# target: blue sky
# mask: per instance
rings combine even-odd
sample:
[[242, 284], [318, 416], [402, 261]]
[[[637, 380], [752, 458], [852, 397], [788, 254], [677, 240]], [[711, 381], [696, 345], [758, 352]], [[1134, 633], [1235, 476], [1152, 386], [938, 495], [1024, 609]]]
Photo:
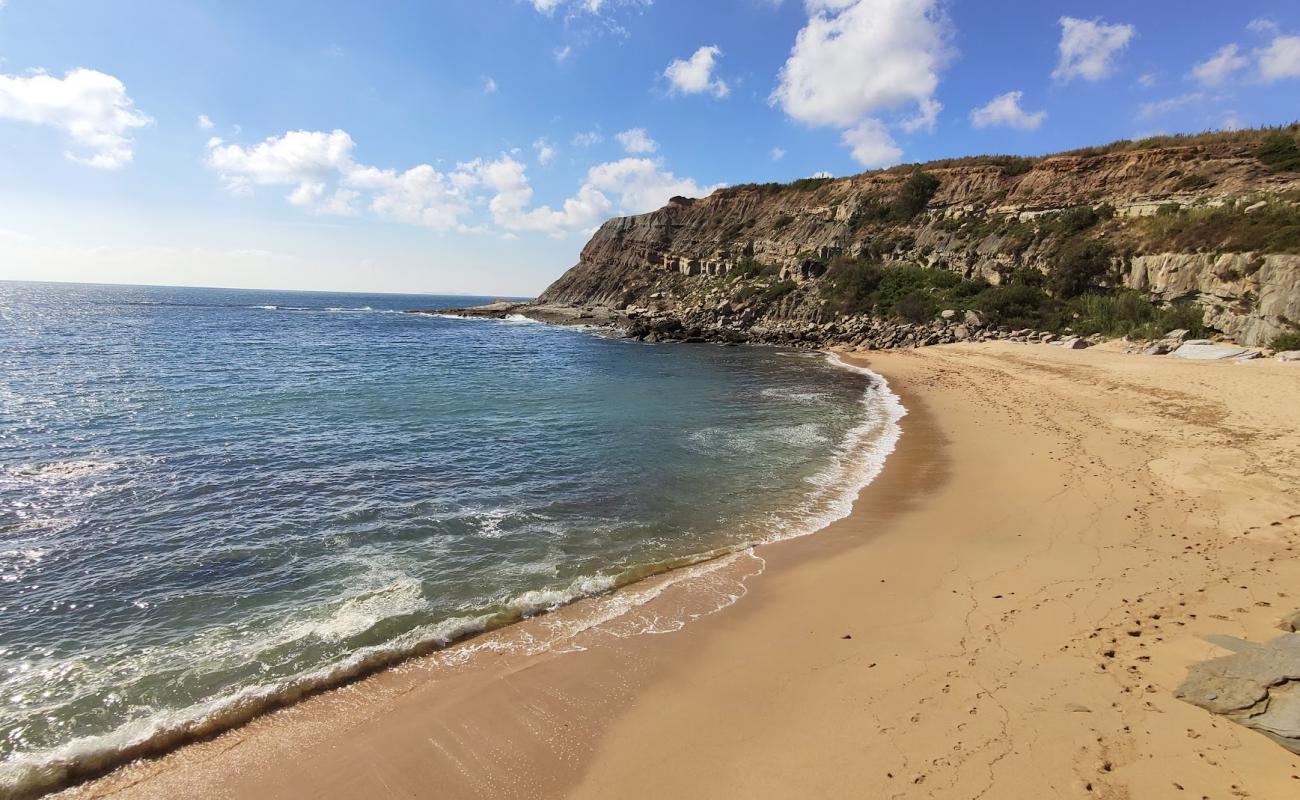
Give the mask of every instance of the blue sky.
[[228, 0], [0, 0], [0, 278], [315, 289], [534, 294], [574, 263], [591, 230], [608, 216], [652, 210], [673, 194], [704, 194], [718, 185], [853, 173], [888, 164], [987, 152], [1034, 154], [1150, 134], [1291, 122], [1300, 107], [1300, 4], [1292, 2], [1014, 2], [1007, 0], [398, 0], [370, 3]]

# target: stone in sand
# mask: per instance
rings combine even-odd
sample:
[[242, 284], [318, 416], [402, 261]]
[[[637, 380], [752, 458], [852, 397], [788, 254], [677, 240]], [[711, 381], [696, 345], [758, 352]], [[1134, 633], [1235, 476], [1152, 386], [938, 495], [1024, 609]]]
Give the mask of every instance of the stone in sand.
[[1292, 752], [1300, 754], [1300, 633], [1289, 633], [1262, 645], [1228, 637], [1214, 637], [1214, 642], [1235, 651], [1230, 655], [1195, 664], [1189, 668], [1187, 677], [1176, 693], [1181, 699], [1264, 734]]

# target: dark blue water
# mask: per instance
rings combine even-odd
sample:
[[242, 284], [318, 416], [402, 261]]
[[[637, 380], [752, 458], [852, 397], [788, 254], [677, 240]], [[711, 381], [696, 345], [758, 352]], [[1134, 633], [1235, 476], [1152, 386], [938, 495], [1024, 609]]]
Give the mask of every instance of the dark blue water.
[[489, 299], [0, 283], [0, 697], [0, 787], [50, 780], [63, 765], [125, 751], [134, 745], [246, 711], [394, 659], [720, 550], [811, 531], [839, 515], [896, 437], [896, 408], [871, 377], [808, 355], [749, 348], [641, 344], [523, 321], [460, 320], [399, 312]]

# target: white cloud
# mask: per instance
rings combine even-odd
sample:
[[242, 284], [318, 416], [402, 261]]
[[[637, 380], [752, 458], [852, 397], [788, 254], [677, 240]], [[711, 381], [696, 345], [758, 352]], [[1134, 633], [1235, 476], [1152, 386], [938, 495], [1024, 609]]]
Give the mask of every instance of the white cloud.
[[551, 15], [560, 4], [562, 0], [531, 0], [532, 5], [537, 11], [546, 15]]
[[534, 192], [528, 181], [524, 165], [509, 155], [504, 154], [495, 160], [486, 162], [479, 160], [458, 166], [458, 171], [473, 178], [475, 183], [491, 190], [494, 194], [488, 204], [494, 223], [503, 230], [510, 232], [533, 231], [559, 237], [571, 231], [591, 228], [610, 215], [613, 205], [607, 197], [589, 185], [582, 186], [575, 197], [565, 200], [560, 209], [552, 209], [548, 205], [529, 209]]
[[[286, 198], [292, 204], [318, 214], [355, 215], [360, 204], [378, 217], [443, 231], [482, 232], [489, 228], [465, 221], [485, 205], [494, 227], [505, 233], [538, 232], [553, 236], [588, 230], [615, 212], [639, 213], [660, 207], [673, 195], [701, 196], [715, 190], [665, 170], [660, 160], [632, 157], [591, 167], [574, 196], [555, 208], [546, 205], [532, 207], [533, 193], [524, 164], [512, 153], [458, 164], [449, 174], [424, 163], [401, 172], [358, 163], [353, 159], [354, 142], [344, 130], [328, 131], [292, 131], [248, 147], [213, 138], [209, 142], [208, 165], [220, 174], [228, 190], [242, 194], [258, 186], [291, 186]], [[533, 143], [540, 164], [554, 157], [554, 150], [544, 138]], [[651, 141], [642, 129], [623, 132], [634, 147]]]
[[136, 109], [122, 82], [114, 76], [88, 69], [73, 69], [59, 79], [40, 71], [24, 76], [0, 75], [0, 117], [52, 127], [61, 130], [70, 140], [74, 148], [64, 153], [71, 160], [98, 168], [115, 169], [130, 163], [133, 157], [130, 131], [153, 123], [152, 119]]
[[793, 119], [810, 124], [834, 126], [844, 129], [844, 141], [851, 146], [855, 158], [865, 165], [893, 162], [901, 153], [876, 115], [915, 106], [916, 114], [899, 122], [906, 132], [932, 127], [942, 105], [935, 99], [940, 71], [951, 58], [951, 26], [936, 0], [806, 0], [805, 5], [810, 15], [780, 73], [778, 85], [769, 99]]
[[1193, 92], [1163, 100], [1144, 103], [1139, 106], [1138, 116], [1143, 119], [1148, 119], [1174, 111], [1204, 100], [1205, 96], [1198, 92]]
[[322, 184], [320, 192], [324, 191], [323, 180], [332, 173], [348, 171], [352, 166], [353, 139], [344, 131], [337, 129], [329, 133], [318, 131], [290, 131], [279, 137], [271, 137], [256, 145], [246, 148], [237, 144], [226, 144], [222, 139], [214, 137], [208, 141], [208, 165], [220, 173], [227, 188], [234, 193], [245, 193], [254, 185], [293, 185], [297, 187], [291, 195], [291, 201], [301, 206], [312, 193], [311, 184]]
[[916, 115], [901, 122], [900, 127], [905, 131], [910, 133], [920, 130], [933, 131], [939, 114], [943, 108], [943, 104], [932, 98], [928, 98], [921, 101]]
[[1151, 73], [1144, 73], [1138, 77], [1137, 82], [1143, 88], [1152, 88], [1157, 82], [1157, 77]]
[[563, 63], [568, 59], [572, 52], [572, 47], [566, 44], [565, 46], [556, 48], [553, 52], [553, 57], [557, 63]]
[[581, 132], [575, 135], [571, 141], [572, 146], [585, 148], [597, 145], [604, 141], [603, 135], [597, 130], [585, 132]]
[[1245, 123], [1239, 114], [1234, 110], [1229, 110], [1225, 112], [1220, 124], [1220, 130], [1233, 131], [1239, 130], [1245, 127]]
[[548, 165], [554, 158], [556, 151], [545, 138], [540, 138], [533, 142], [533, 147], [536, 153], [537, 162], [543, 166]]
[[498, 91], [498, 84], [491, 76], [484, 76], [483, 81], [483, 92], [486, 94], [491, 94]]
[[1255, 33], [1262, 34], [1276, 33], [1281, 29], [1276, 21], [1266, 18], [1256, 18], [1247, 24], [1247, 29]]
[[626, 158], [618, 161], [601, 164], [591, 168], [587, 176], [586, 184], [600, 191], [617, 195], [622, 209], [631, 213], [644, 213], [662, 207], [673, 196], [703, 197], [726, 184], [717, 184], [702, 187], [691, 178], [679, 178], [671, 172], [663, 170], [661, 161], [642, 158]]
[[1066, 83], [1077, 77], [1090, 81], [1099, 80], [1114, 72], [1113, 58], [1126, 47], [1136, 34], [1136, 27], [1126, 24], [1108, 24], [1099, 19], [1085, 20], [1064, 16], [1059, 21], [1062, 31], [1059, 47], [1060, 61], [1051, 76], [1059, 82]]
[[213, 121], [205, 114], [200, 114], [197, 119], [197, 128], [204, 130], [211, 130], [214, 126]]
[[726, 97], [729, 92], [728, 83], [713, 74], [717, 59], [721, 57], [722, 51], [715, 45], [701, 46], [687, 59], [674, 59], [662, 73], [668, 79], [670, 86], [670, 93], [693, 94], [709, 93], [718, 98]]
[[771, 159], [774, 161], [780, 161], [786, 155], [786, 151], [780, 147], [773, 147], [770, 152]]
[[[351, 168], [343, 175], [343, 182], [353, 190], [371, 191], [370, 211], [376, 215], [404, 223], [424, 226], [443, 231], [455, 229], [461, 224], [461, 217], [469, 212], [469, 202], [463, 191], [466, 180], [464, 176], [446, 175], [427, 164], [421, 164], [402, 172], [368, 166]], [[348, 207], [357, 195], [346, 196]]]
[[1019, 105], [1023, 95], [1022, 91], [1012, 91], [995, 97], [983, 106], [973, 110], [970, 114], [971, 124], [976, 128], [1003, 126], [1026, 130], [1033, 130], [1038, 128], [1046, 118], [1046, 111], [1027, 112]]
[[1248, 59], [1240, 55], [1238, 45], [1234, 44], [1229, 44], [1219, 49], [1211, 58], [1195, 65], [1191, 74], [1201, 83], [1207, 86], [1218, 86], [1222, 84], [1234, 73], [1247, 66]]
[[615, 138], [628, 154], [647, 154], [657, 152], [659, 145], [648, 134], [644, 128], [634, 128], [615, 134]]
[[1300, 36], [1277, 35], [1267, 47], [1254, 51], [1258, 61], [1260, 79], [1266, 82], [1272, 82], [1283, 79], [1300, 77]]
[[885, 126], [879, 120], [868, 118], [854, 127], [844, 131], [842, 135], [842, 142], [851, 149], [852, 157], [863, 166], [872, 167], [888, 166], [897, 163], [903, 151], [896, 145]]

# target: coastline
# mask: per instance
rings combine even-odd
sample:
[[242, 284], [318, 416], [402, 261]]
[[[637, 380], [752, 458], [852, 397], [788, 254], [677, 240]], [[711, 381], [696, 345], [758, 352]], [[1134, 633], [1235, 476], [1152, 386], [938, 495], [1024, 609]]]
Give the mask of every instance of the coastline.
[[847, 516], [816, 535], [765, 546], [720, 563], [706, 582], [643, 581], [634, 591], [661, 591], [631, 614], [579, 629], [567, 649], [524, 654], [508, 646], [546, 635], [592, 611], [587, 601], [470, 641], [476, 657], [457, 664], [455, 647], [255, 720], [244, 727], [65, 792], [70, 797], [410, 796], [663, 796], [762, 796], [880, 794], [907, 796], [1182, 796], [1173, 784], [1216, 796], [1241, 788], [1256, 796], [1289, 796], [1300, 761], [1263, 738], [1173, 698], [1188, 663], [1222, 652], [1198, 637], [1227, 631], [1255, 641], [1269, 638], [1300, 569], [1278, 558], [1300, 537], [1295, 495], [1297, 431], [1287, 412], [1300, 388], [1300, 375], [1285, 365], [1190, 364], [1034, 346], [983, 345], [872, 354], [868, 364], [891, 380], [910, 412], [898, 450]]

